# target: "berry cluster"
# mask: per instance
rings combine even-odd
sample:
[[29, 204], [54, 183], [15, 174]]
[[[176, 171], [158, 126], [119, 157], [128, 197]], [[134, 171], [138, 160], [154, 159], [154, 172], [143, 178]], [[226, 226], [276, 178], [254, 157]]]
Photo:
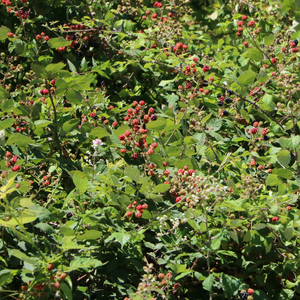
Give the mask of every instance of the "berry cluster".
[[147, 114], [145, 112], [146, 109], [145, 102], [142, 100], [138, 102], [136, 101], [133, 102], [134, 109], [130, 108], [127, 111], [127, 115], [124, 119], [127, 124], [131, 127], [131, 130], [126, 130], [125, 133], [120, 135], [119, 139], [123, 145], [127, 147], [120, 150], [121, 154], [125, 154], [128, 151], [132, 151], [133, 153], [131, 157], [134, 159], [138, 159], [140, 155], [145, 157], [153, 154], [156, 147], [158, 146], [156, 142], [152, 143], [149, 145], [146, 141], [148, 131], [146, 128], [146, 124], [150, 121], [156, 121], [157, 117], [155, 113], [154, 108], [149, 108]]
[[140, 204], [138, 205], [137, 201], [133, 201], [133, 203], [128, 205], [126, 215], [129, 219], [131, 219], [134, 212], [137, 218], [141, 218], [143, 213], [143, 211], [148, 209], [148, 204], [144, 203], [145, 204]]

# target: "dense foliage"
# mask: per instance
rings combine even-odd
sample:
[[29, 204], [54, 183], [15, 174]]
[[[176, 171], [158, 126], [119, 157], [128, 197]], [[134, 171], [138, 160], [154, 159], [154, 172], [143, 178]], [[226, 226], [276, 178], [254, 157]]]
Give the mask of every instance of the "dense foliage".
[[300, 229], [300, 212], [298, 204], [298, 190], [300, 186], [300, 64], [298, 46], [300, 35], [300, 3], [295, 0], [248, 1], [166, 0], [159, 2], [148, 0], [104, 0], [64, 1], [2, 0], [0, 8], [0, 167], [1, 171], [0, 204], [0, 299], [7, 299], [219, 299], [298, 299], [300, 295], [299, 247]]

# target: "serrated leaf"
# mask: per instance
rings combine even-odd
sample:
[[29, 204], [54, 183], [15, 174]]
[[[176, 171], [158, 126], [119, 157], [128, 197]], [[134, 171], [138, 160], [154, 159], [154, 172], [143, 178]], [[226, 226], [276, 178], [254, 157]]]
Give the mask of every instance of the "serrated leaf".
[[153, 191], [151, 192], [156, 193], [163, 193], [169, 190], [170, 188], [170, 184], [166, 184], [162, 183], [163, 184], [160, 184], [154, 187]]
[[248, 70], [250, 71], [247, 71], [240, 76], [238, 77], [238, 81], [241, 86], [247, 86], [253, 83], [255, 79], [256, 75], [256, 73], [252, 71]]
[[290, 152], [287, 150], [283, 150], [279, 152], [276, 155], [277, 160], [280, 165], [285, 168], [286, 167], [288, 166], [291, 160]]
[[203, 281], [202, 285], [205, 290], [210, 291], [211, 291], [213, 285], [214, 279], [214, 278], [212, 274], [211, 274]]
[[15, 144], [16, 145], [20, 147], [22, 147], [26, 146], [31, 143], [33, 143], [33, 140], [29, 137], [19, 133], [13, 133], [8, 139], [6, 142], [6, 145], [10, 145], [10, 146]]
[[267, 178], [265, 184], [268, 185], [273, 186], [277, 186], [281, 184], [282, 184], [282, 182], [278, 177], [278, 176], [274, 174], [270, 174]]

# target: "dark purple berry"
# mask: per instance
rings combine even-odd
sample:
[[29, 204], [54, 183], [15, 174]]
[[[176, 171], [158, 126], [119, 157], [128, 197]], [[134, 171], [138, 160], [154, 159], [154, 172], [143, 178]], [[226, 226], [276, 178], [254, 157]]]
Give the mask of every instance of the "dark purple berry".
[[228, 116], [229, 114], [229, 112], [225, 110], [224, 109], [223, 116]]
[[221, 106], [219, 107], [223, 106], [223, 101], [219, 101], [218, 104], [218, 106]]
[[153, 121], [157, 120], [157, 116], [154, 114], [151, 115], [151, 120]]
[[105, 121], [106, 119], [105, 115], [104, 117], [103, 115], [101, 118], [101, 121]]
[[232, 99], [228, 98], [226, 98], [225, 101], [227, 104], [232, 103], [234, 101]]

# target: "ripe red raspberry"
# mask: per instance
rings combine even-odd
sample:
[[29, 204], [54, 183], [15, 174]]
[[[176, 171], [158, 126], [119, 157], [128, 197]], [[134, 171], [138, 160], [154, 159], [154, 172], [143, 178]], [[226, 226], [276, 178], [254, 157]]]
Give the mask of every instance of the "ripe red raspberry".
[[262, 135], [266, 135], [267, 133], [267, 128], [263, 128], [261, 132]]
[[118, 122], [114, 121], [112, 124], [112, 126], [116, 127], [117, 125], [118, 127]]
[[153, 114], [155, 110], [153, 109], [155, 108], [149, 108], [148, 113], [149, 115]]
[[156, 146], [158, 146], [156, 142], [153, 143], [149, 146], [154, 149], [158, 147]]
[[275, 222], [279, 221], [279, 217], [273, 217], [272, 220], [273, 223], [277, 223]]
[[157, 14], [155, 13], [153, 13], [152, 16], [153, 19], [157, 18]]
[[53, 269], [53, 264], [51, 263], [47, 265], [47, 270], [50, 271]]
[[56, 80], [54, 79], [53, 78], [50, 82], [51, 85], [55, 85]]
[[254, 127], [255, 128], [253, 128], [249, 131], [253, 134], [257, 134], [255, 133], [259, 130], [258, 129]]
[[246, 21], [247, 20], [247, 16], [246, 15], [242, 15], [242, 18], [241, 16], [242, 20]]
[[249, 47], [249, 42], [247, 41], [245, 41], [244, 44], [245, 47]]
[[190, 72], [191, 69], [190, 66], [186, 66], [185, 70], [189, 72]]
[[182, 286], [178, 283], [175, 283], [173, 287], [176, 291], [177, 290]]
[[255, 25], [255, 21], [249, 21], [248, 24], [249, 27], [253, 27]]
[[292, 48], [292, 52], [295, 52], [293, 53], [298, 52], [298, 48]]
[[145, 104], [145, 101], [141, 100], [140, 102], [139, 100], [139, 105], [142, 106], [146, 105]]
[[51, 38], [49, 36], [45, 36], [44, 39], [46, 41], [47, 41]]
[[165, 170], [163, 174], [167, 176], [171, 173], [167, 170]]
[[142, 216], [142, 212], [139, 211], [135, 213], [135, 215], [137, 218], [141, 218]]
[[151, 149], [148, 149], [147, 153], [149, 154], [147, 155], [151, 155], [155, 152]]
[[14, 33], [10, 32], [6, 34], [8, 35], [7, 36], [11, 38], [14, 37]]
[[22, 291], [27, 291], [28, 290], [28, 286], [27, 285], [25, 286], [20, 287], [22, 288]]
[[138, 125], [139, 123], [140, 122], [136, 119], [135, 119], [133, 120], [132, 121], [132, 125]]
[[190, 176], [191, 175], [196, 172], [192, 169], [191, 168], [188, 172]]
[[182, 199], [181, 197], [177, 197], [175, 200], [176, 203], [180, 202]]
[[148, 209], [148, 203], [147, 205], [146, 203], [142, 205], [143, 209]]
[[171, 279], [172, 278], [172, 274], [171, 273], [167, 273], [166, 276], [167, 279]]
[[163, 166], [166, 167], [168, 165], [167, 162], [163, 162]]
[[12, 171], [14, 171], [15, 172], [20, 170], [22, 168], [18, 165], [16, 165], [12, 167]]
[[138, 154], [137, 153], [133, 153], [131, 157], [134, 159], [138, 159]]
[[209, 66], [206, 65], [202, 68], [204, 73], [209, 71]]
[[114, 107], [115, 106], [111, 105], [107, 108], [110, 110], [114, 108]]
[[249, 295], [253, 295], [254, 294], [254, 290], [250, 288], [249, 288], [247, 292]]
[[256, 162], [255, 159], [252, 159], [250, 163], [250, 166], [256, 166]]
[[243, 26], [243, 22], [242, 21], [238, 21], [237, 25], [239, 26]]
[[127, 211], [126, 214], [127, 217], [130, 218], [132, 217], [132, 212], [131, 211]]
[[95, 112], [91, 112], [90, 115], [91, 118], [93, 118], [97, 115], [96, 114]]
[[254, 128], [258, 127], [259, 123], [258, 122], [254, 122], [253, 125], [253, 127], [256, 127]]
[[272, 58], [271, 62], [274, 63], [276, 63], [277, 59], [276, 61], [276, 58]]
[[163, 273], [159, 273], [158, 276], [159, 279], [163, 279], [164, 278], [164, 274]]
[[125, 135], [123, 134], [119, 136], [119, 140], [125, 140]]

